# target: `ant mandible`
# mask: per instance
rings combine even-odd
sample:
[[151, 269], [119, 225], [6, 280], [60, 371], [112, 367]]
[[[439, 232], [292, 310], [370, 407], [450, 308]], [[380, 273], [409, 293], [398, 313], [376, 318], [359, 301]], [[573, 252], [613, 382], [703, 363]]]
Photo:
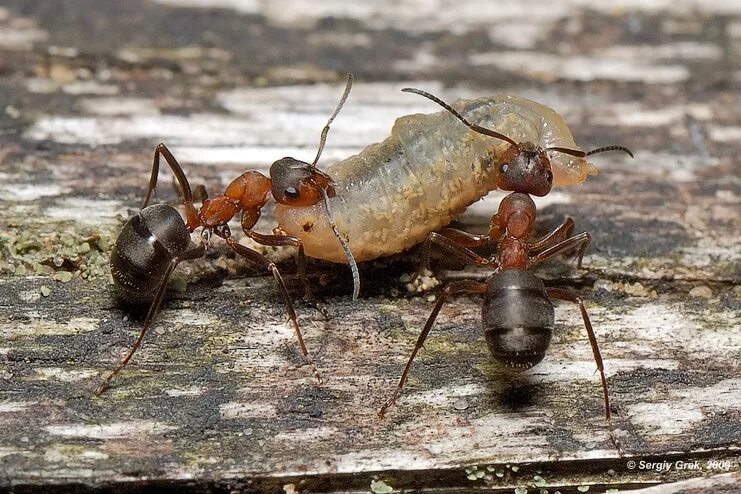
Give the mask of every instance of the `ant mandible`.
[[[601, 379], [606, 416], [613, 440], [608, 389], [598, 343], [582, 299], [564, 288], [546, 288], [541, 280], [527, 270], [559, 253], [576, 248], [579, 267], [592, 237], [586, 232], [570, 237], [575, 222], [569, 217], [559, 227], [535, 242], [527, 242], [536, 218], [536, 206], [530, 195], [545, 196], [551, 190], [553, 175], [546, 151], [555, 151], [582, 157], [610, 150], [621, 150], [633, 157], [631, 150], [622, 146], [608, 146], [587, 152], [559, 147], [542, 148], [530, 142], [520, 144], [505, 135], [469, 122], [451, 106], [427, 92], [407, 87], [403, 91], [416, 93], [434, 101], [453, 114], [473, 131], [504, 140], [511, 144], [501, 161], [497, 188], [512, 192], [501, 201], [497, 213], [491, 217], [489, 235], [476, 235], [450, 228], [429, 235], [423, 247], [422, 264], [418, 273], [427, 265], [432, 245], [438, 245], [465, 262], [496, 269], [484, 283], [468, 280], [452, 282], [444, 288], [416, 342], [396, 389], [379, 411], [380, 417], [395, 402], [408, 376], [413, 360], [424, 343], [445, 301], [452, 295], [471, 293], [483, 295], [482, 319], [486, 342], [491, 355], [506, 368], [517, 371], [530, 369], [543, 359], [553, 334], [555, 317], [552, 299], [572, 302], [579, 307]], [[492, 244], [498, 247], [497, 253], [489, 258], [481, 257], [470, 249]]]
[[[357, 269], [349, 249], [331, 220], [332, 216], [327, 199], [335, 195], [334, 184], [331, 178], [315, 167], [323, 150], [330, 126], [347, 99], [354, 78], [349, 74], [343, 96], [322, 131], [318, 151], [312, 164], [288, 157], [275, 161], [270, 168], [270, 179], [257, 171], [247, 171], [231, 182], [222, 194], [209, 198], [202, 185], [195, 190], [203, 199], [199, 211], [194, 206], [194, 195], [185, 174], [176, 159], [163, 143], [155, 148], [150, 181], [141, 210], [124, 225], [111, 255], [111, 273], [118, 291], [124, 298], [135, 301], [152, 300], [141, 331], [128, 353], [97, 389], [96, 394], [100, 395], [107, 389], [111, 381], [126, 365], [140, 346], [162, 303], [170, 275], [180, 262], [203, 257], [207, 251], [212, 235], [222, 238], [230, 248], [250, 262], [272, 272], [284, 302], [287, 313], [297, 337], [303, 358], [312, 368], [317, 379], [321, 384], [321, 379], [305, 345], [292, 302], [280, 273], [275, 264], [262, 254], [238, 243], [232, 237], [228, 223], [236, 214], [241, 213], [241, 228], [245, 235], [262, 245], [297, 247], [297, 274], [302, 281], [308, 296], [312, 295], [306, 276], [306, 263], [303, 246], [299, 239], [281, 234], [266, 235], [252, 231], [271, 193], [277, 203], [300, 207], [308, 207], [322, 201], [327, 210], [331, 226], [349, 259], [355, 280]], [[185, 223], [175, 208], [165, 204], [148, 205], [157, 184], [161, 156], [165, 159], [178, 182], [185, 210]], [[202, 227], [199, 245], [191, 241], [190, 234]]]

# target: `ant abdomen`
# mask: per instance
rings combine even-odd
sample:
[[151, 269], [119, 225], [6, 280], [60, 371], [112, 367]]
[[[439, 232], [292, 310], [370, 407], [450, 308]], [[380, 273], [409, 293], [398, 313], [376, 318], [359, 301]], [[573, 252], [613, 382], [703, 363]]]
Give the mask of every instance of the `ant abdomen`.
[[172, 260], [186, 250], [190, 244], [190, 235], [184, 222], [177, 210], [167, 204], [155, 204], [145, 208], [127, 221], [118, 237], [110, 259], [111, 274], [119, 296], [130, 301], [145, 301], [153, 298], [158, 287]]
[[523, 370], [531, 368], [542, 360], [550, 343], [553, 333], [555, 315], [553, 306], [547, 296], [546, 290], [541, 280], [524, 270], [503, 270], [492, 277], [487, 286], [482, 309], [482, 317], [486, 340], [490, 352], [497, 361], [509, 369], [516, 370]]

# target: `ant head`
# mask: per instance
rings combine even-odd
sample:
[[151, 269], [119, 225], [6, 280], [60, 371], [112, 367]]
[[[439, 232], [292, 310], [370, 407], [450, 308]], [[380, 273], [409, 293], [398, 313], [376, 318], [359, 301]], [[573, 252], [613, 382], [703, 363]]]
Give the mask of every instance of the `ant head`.
[[497, 185], [500, 189], [525, 193], [540, 196], [548, 194], [552, 187], [553, 177], [550, 160], [546, 154], [547, 151], [554, 151], [582, 158], [595, 154], [610, 151], [621, 151], [633, 157], [632, 151], [626, 147], [617, 145], [612, 145], [599, 148], [586, 152], [581, 150], [562, 147], [548, 147], [544, 149], [530, 142], [518, 143], [511, 138], [503, 134], [468, 121], [463, 115], [446, 103], [432, 94], [416, 88], [402, 88], [403, 92], [415, 93], [433, 101], [444, 108], [474, 132], [499, 139], [509, 143], [509, 147], [500, 161], [500, 175]]
[[335, 196], [334, 182], [330, 177], [315, 167], [322, 153], [331, 124], [343, 106], [349, 94], [353, 81], [353, 75], [348, 73], [348, 78], [344, 92], [336, 108], [321, 133], [319, 146], [316, 156], [311, 164], [288, 157], [278, 160], [271, 165], [270, 172], [272, 183], [272, 195], [278, 203], [296, 207], [308, 207], [319, 203], [323, 198], [322, 189], [330, 199]]
[[550, 161], [543, 149], [529, 142], [519, 144], [511, 138], [501, 133], [470, 122], [456, 110], [446, 103], [430, 93], [414, 88], [405, 88], [401, 91], [418, 94], [435, 102], [447, 110], [472, 130], [478, 133], [503, 140], [510, 144], [500, 162], [500, 176], [497, 183], [497, 187], [503, 190], [520, 192], [540, 196], [547, 195], [551, 190], [553, 178]]
[[499, 177], [497, 181], [497, 187], [502, 190], [519, 192], [542, 197], [548, 194], [552, 188], [553, 174], [550, 161], [545, 151], [540, 147], [530, 142], [526, 142], [519, 145], [512, 145], [505, 151], [499, 166]]
[[270, 168], [270, 174], [272, 182], [272, 195], [278, 203], [296, 207], [308, 207], [319, 203], [322, 198], [321, 188], [325, 190], [328, 197], [334, 197], [335, 193], [334, 184], [331, 178], [319, 170], [313, 165], [290, 157], [286, 157], [273, 163]]

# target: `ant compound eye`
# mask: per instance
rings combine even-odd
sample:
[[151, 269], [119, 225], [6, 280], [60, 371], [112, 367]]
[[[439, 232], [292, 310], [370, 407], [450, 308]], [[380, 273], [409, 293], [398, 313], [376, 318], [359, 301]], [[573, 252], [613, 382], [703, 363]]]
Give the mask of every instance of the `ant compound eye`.
[[293, 187], [289, 187], [284, 190], [284, 195], [290, 199], [295, 199], [299, 197], [299, 192]]
[[552, 183], [553, 179], [553, 175], [552, 171], [548, 170], [546, 174], [546, 177], [547, 181], [549, 184]]
[[506, 173], [509, 169], [509, 164], [507, 163], [502, 163], [500, 166], [500, 172], [502, 173]]

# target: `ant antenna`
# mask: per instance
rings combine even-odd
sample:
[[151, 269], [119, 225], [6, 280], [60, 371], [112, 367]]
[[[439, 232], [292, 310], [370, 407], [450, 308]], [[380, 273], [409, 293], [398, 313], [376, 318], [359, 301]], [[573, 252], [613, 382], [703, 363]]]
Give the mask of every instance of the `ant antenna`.
[[400, 91], [414, 93], [420, 95], [435, 102], [451, 113], [463, 123], [471, 129], [478, 133], [503, 140], [519, 148], [519, 144], [507, 136], [498, 132], [491, 130], [470, 122], [457, 111], [445, 102], [433, 95], [425, 91], [414, 88], [404, 88]]
[[635, 158], [632, 152], [629, 148], [623, 146], [617, 145], [612, 145], [603, 147], [594, 149], [590, 151], [586, 152], [580, 150], [576, 150], [568, 148], [556, 147], [549, 147], [545, 149], [548, 151], [555, 151], [574, 156], [583, 158], [591, 155], [614, 150], [626, 152], [631, 158]]
[[351, 269], [353, 281], [353, 293], [352, 300], [354, 301], [358, 299], [360, 288], [360, 281], [357, 263], [348, 245], [343, 237], [337, 229], [326, 191], [324, 188], [320, 188], [322, 195], [323, 204], [325, 208], [330, 226], [335, 236], [341, 245], [343, 250], [344, 251]]
[[[519, 144], [507, 136], [495, 131], [491, 130], [470, 122], [457, 111], [449, 105], [437, 97], [425, 91], [419, 89], [406, 87], [400, 91], [414, 93], [420, 95], [435, 102], [450, 112], [463, 123], [471, 129], [479, 133], [504, 140], [518, 148], [520, 148]], [[592, 150], [587, 152], [568, 148], [558, 147], [549, 147], [545, 149], [548, 151], [555, 151], [582, 158], [591, 155], [613, 150], [622, 151], [634, 158], [632, 151], [626, 147], [618, 145], [611, 145]]]
[[[335, 237], [337, 238], [347, 258], [352, 273], [353, 283], [353, 293], [352, 300], [357, 300], [360, 289], [360, 279], [356, 261], [347, 243], [338, 230], [334, 218], [329, 202], [327, 192], [323, 187], [318, 187], [322, 195], [322, 201], [326, 211], [329, 224]], [[336, 108], [321, 133], [317, 154], [311, 165], [314, 169], [322, 153], [331, 124], [336, 117], [346, 101], [349, 95], [354, 79], [353, 74], [349, 72], [345, 89], [343, 94]], [[332, 184], [332, 179], [326, 175], [317, 170], [315, 171], [322, 175]]]
[[604, 152], [616, 150], [625, 152], [627, 154], [632, 158], [634, 158], [632, 151], [628, 148], [623, 146], [617, 145], [604, 146], [606, 147], [597, 148], [586, 153], [587, 156]]
[[353, 82], [353, 74], [349, 72], [345, 90], [334, 112], [329, 119], [322, 131], [321, 134], [319, 146], [317, 154], [311, 165], [313, 167], [315, 167], [322, 153], [330, 126], [333, 121], [343, 106], [350, 92]]

